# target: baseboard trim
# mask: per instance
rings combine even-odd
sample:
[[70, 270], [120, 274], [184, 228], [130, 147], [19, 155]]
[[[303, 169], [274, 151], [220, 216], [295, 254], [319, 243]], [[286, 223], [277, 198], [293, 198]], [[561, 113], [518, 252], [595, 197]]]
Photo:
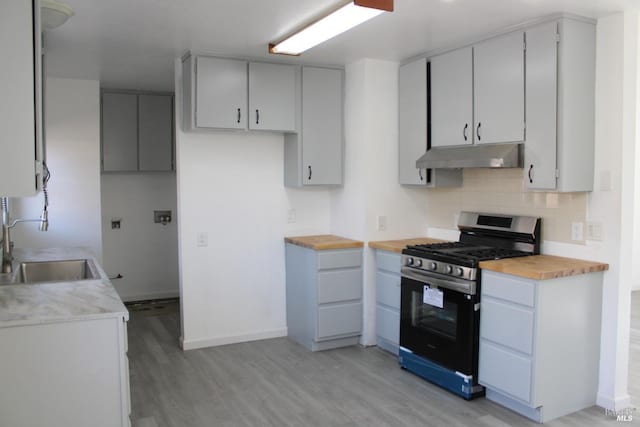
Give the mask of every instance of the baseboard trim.
[[280, 328], [278, 329], [268, 330], [260, 332], [247, 334], [223, 336], [219, 337], [184, 340], [181, 336], [180, 341], [180, 345], [184, 351], [202, 348], [219, 346], [252, 341], [282, 337], [287, 336], [288, 332], [287, 328]]
[[129, 295], [121, 296], [122, 302], [130, 302], [150, 300], [158, 299], [179, 298], [180, 295], [178, 291], [173, 292], [158, 292], [141, 294], [133, 295]]
[[616, 411], [632, 407], [630, 395], [626, 394], [621, 396], [615, 397], [606, 396], [600, 393], [597, 394], [596, 404], [601, 407], [609, 410]]

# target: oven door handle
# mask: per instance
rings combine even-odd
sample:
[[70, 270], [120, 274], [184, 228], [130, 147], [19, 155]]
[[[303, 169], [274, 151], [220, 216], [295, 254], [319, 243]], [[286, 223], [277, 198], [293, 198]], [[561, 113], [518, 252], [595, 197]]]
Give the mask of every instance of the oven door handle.
[[472, 295], [476, 295], [476, 281], [466, 281], [463, 283], [455, 281], [439, 278], [427, 273], [422, 273], [422, 272], [407, 268], [403, 268], [401, 271], [401, 276], [417, 281], [435, 285], [439, 288], [444, 288], [463, 293]]

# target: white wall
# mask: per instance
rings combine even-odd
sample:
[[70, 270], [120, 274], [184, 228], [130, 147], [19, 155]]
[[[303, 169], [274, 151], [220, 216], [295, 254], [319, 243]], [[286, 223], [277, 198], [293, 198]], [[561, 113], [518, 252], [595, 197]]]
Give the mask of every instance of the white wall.
[[[180, 127], [181, 121], [182, 84], [180, 62], [176, 61], [177, 182], [180, 273], [180, 289], [182, 309], [182, 346], [187, 349], [286, 335], [284, 236], [329, 233], [329, 190], [286, 189], [283, 184], [283, 135], [275, 133], [241, 132], [230, 133], [217, 131], [202, 133], [183, 133]], [[195, 240], [200, 232], [208, 232], [208, 247], [198, 247]], [[287, 224], [287, 218], [290, 207], [296, 210], [297, 223]]]
[[[640, 150], [636, 149], [634, 160], [635, 167], [634, 186], [634, 203], [633, 210], [634, 216], [633, 221], [634, 227], [633, 240], [632, 259], [636, 260], [640, 259]], [[640, 141], [640, 31], [637, 31], [636, 38], [637, 45], [636, 50], [636, 61], [635, 63], [636, 71], [635, 110], [635, 141]], [[636, 262], [633, 265], [633, 271], [632, 290], [640, 290], [640, 263]], [[637, 27], [640, 27], [640, 13], [636, 13], [638, 17]], [[628, 37], [635, 37], [631, 33]]]
[[[122, 279], [111, 280], [123, 301], [135, 301], [179, 296], [178, 253], [176, 183], [175, 173], [150, 173], [148, 174], [103, 174], [101, 190], [102, 196], [102, 225], [104, 269], [109, 276], [123, 275]], [[153, 210], [171, 210], [173, 214], [172, 222], [166, 225], [154, 223]], [[121, 218], [121, 229], [111, 229], [111, 219]]]
[[[344, 187], [331, 191], [331, 233], [365, 241], [386, 240], [407, 237], [425, 236], [427, 232], [426, 195], [428, 190], [407, 188], [398, 184], [398, 64], [394, 62], [365, 59], [346, 66], [345, 123], [345, 178]], [[375, 269], [374, 250], [365, 247], [364, 266], [364, 325], [361, 343], [365, 345], [375, 344]], [[387, 231], [377, 231], [377, 216], [387, 216]]]
[[[12, 237], [17, 247], [88, 247], [101, 261], [102, 253], [100, 216], [101, 203], [100, 196], [100, 133], [99, 81], [48, 78], [46, 82], [45, 116], [46, 125], [47, 162], [51, 171], [51, 178], [49, 184], [49, 230], [45, 233], [38, 231], [38, 224], [19, 224], [12, 231]], [[15, 199], [11, 200], [13, 217], [38, 218], [42, 210], [43, 194], [31, 198]]]
[[[635, 109], [636, 99], [638, 32], [637, 13], [629, 12], [602, 18], [597, 23], [596, 114], [595, 191], [589, 195], [588, 220], [602, 222], [605, 226], [605, 239], [598, 247], [598, 257], [610, 264], [610, 270], [604, 275], [600, 375], [598, 405], [618, 410], [630, 406], [630, 399], [627, 391], [629, 352], [630, 316], [630, 295], [633, 266], [632, 254], [634, 229], [633, 210], [634, 194], [636, 114]], [[610, 190], [607, 182], [609, 174], [611, 178]]]

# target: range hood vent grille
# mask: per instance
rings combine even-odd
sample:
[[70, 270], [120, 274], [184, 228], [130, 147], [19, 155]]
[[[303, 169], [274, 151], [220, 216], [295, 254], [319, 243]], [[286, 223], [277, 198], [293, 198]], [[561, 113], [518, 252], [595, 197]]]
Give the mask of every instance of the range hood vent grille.
[[494, 145], [477, 145], [461, 147], [445, 148], [442, 147], [432, 148], [416, 161], [416, 167], [423, 169], [447, 169], [470, 168], [522, 168], [524, 164], [524, 144], [498, 144]]

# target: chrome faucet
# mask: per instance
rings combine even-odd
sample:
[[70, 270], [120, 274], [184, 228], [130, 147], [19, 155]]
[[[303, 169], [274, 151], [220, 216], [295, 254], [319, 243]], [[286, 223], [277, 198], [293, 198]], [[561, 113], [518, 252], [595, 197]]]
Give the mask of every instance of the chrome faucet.
[[2, 197], [0, 200], [0, 206], [2, 213], [2, 266], [1, 273], [12, 273], [12, 263], [13, 259], [12, 250], [12, 244], [10, 236], [10, 229], [14, 227], [19, 223], [24, 222], [40, 222], [39, 231], [48, 231], [48, 217], [47, 204], [46, 202], [42, 213], [40, 219], [18, 219], [11, 222], [10, 218], [8, 198]]

